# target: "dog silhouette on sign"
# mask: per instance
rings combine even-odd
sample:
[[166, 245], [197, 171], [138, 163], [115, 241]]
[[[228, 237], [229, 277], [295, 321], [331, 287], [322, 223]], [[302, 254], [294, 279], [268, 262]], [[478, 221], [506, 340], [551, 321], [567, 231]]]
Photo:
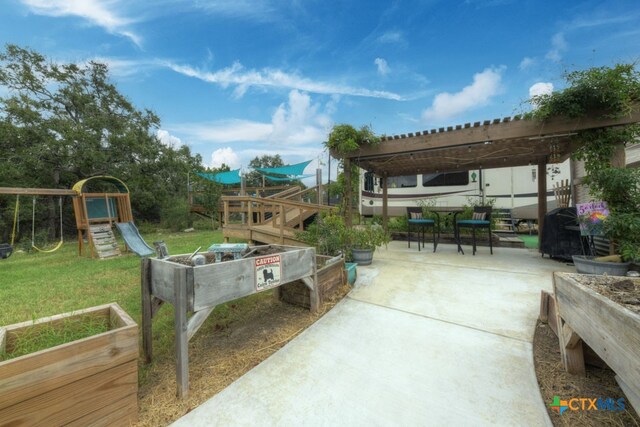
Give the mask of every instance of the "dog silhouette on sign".
[[264, 269], [263, 272], [263, 276], [265, 283], [268, 283], [270, 278], [270, 280], [274, 280], [274, 277], [272, 269], [266, 270], [268, 269]]

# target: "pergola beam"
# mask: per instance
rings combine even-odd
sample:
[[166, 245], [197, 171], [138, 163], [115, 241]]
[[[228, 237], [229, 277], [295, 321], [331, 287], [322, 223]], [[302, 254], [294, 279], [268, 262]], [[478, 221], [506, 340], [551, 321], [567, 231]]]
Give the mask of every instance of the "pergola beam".
[[485, 121], [485, 124], [467, 128], [450, 127], [446, 132], [443, 127], [438, 133], [417, 132], [411, 136], [404, 135], [392, 137], [388, 137], [379, 144], [363, 146], [357, 151], [348, 155], [353, 158], [366, 158], [372, 156], [399, 154], [444, 148], [451, 148], [473, 144], [482, 144], [487, 141], [491, 141], [536, 138], [546, 138], [571, 134], [580, 130], [629, 124], [640, 121], [640, 111], [635, 111], [628, 116], [618, 119], [572, 119], [561, 117], [553, 118], [543, 121], [529, 119], [512, 121], [505, 119], [499, 123]]

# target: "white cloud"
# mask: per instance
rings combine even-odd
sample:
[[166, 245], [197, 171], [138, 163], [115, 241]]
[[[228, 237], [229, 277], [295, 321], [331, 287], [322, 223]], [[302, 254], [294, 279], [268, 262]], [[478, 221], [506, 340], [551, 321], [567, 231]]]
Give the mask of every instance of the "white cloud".
[[226, 147], [215, 150], [212, 154], [211, 159], [211, 168], [220, 168], [224, 164], [228, 166], [232, 169], [237, 169], [240, 165], [240, 158], [236, 152], [230, 147]]
[[289, 93], [288, 104], [281, 104], [273, 115], [272, 120], [273, 129], [270, 139], [274, 141], [282, 140], [289, 144], [297, 144], [313, 142], [321, 142], [326, 136], [331, 124], [330, 118], [324, 114], [318, 113], [319, 105], [312, 105], [310, 95], [294, 90]]
[[404, 43], [404, 37], [402, 33], [398, 31], [387, 31], [377, 38], [378, 43], [391, 44], [399, 44]]
[[528, 57], [524, 57], [520, 63], [519, 65], [519, 69], [524, 71], [535, 65], [536, 61], [535, 59]]
[[159, 129], [156, 134], [157, 137], [162, 144], [169, 147], [174, 148], [178, 147], [182, 145], [181, 139], [172, 135], [166, 130]]
[[529, 89], [529, 96], [531, 97], [543, 95], [547, 95], [552, 93], [554, 87], [552, 83], [548, 82], [539, 82], [532, 85]]
[[292, 89], [289, 94], [287, 102], [279, 105], [273, 114], [269, 123], [235, 119], [206, 123], [194, 123], [172, 126], [172, 132], [183, 134], [184, 138], [199, 143], [207, 142], [214, 143], [245, 142], [266, 142], [277, 148], [288, 147], [321, 142], [325, 139], [331, 124], [331, 120], [327, 112], [333, 111], [337, 100], [333, 99], [325, 105], [325, 112], [320, 112], [320, 104], [312, 104], [310, 95]]
[[169, 62], [163, 64], [178, 73], [222, 86], [224, 88], [235, 86], [234, 96], [242, 96], [251, 86], [294, 89], [319, 94], [333, 94], [357, 96], [398, 100], [403, 100], [400, 95], [390, 92], [372, 90], [312, 80], [295, 74], [291, 74], [277, 69], [247, 70], [237, 61], [230, 67], [224, 68], [214, 72], [202, 71], [189, 66], [180, 65]]
[[563, 53], [568, 49], [568, 45], [562, 32], [556, 34], [551, 38], [552, 45], [551, 50], [549, 50], [545, 56], [548, 59], [555, 62], [559, 62], [562, 58]]
[[374, 63], [377, 67], [378, 73], [384, 76], [385, 76], [390, 73], [390, 69], [386, 60], [382, 58], [375, 58]]
[[467, 110], [487, 104], [493, 96], [497, 95], [501, 89], [501, 80], [504, 67], [499, 68], [487, 68], [482, 72], [474, 75], [472, 84], [465, 87], [459, 92], [453, 94], [445, 92], [436, 95], [431, 107], [427, 108], [422, 114], [422, 118], [427, 122], [442, 121], [453, 117]]
[[272, 125], [267, 123], [262, 123], [245, 120], [234, 119], [223, 120], [212, 123], [194, 123], [177, 126], [172, 126], [172, 131], [185, 135], [186, 139], [201, 142], [208, 142], [221, 143], [245, 141], [263, 141], [267, 139], [272, 131]]
[[92, 61], [104, 64], [106, 64], [109, 69], [110, 75], [122, 78], [130, 77], [139, 73], [142, 71], [159, 66], [158, 61], [154, 60], [132, 60], [115, 58], [105, 57], [95, 57], [90, 60]]
[[218, 15], [222, 15], [234, 18], [246, 18], [260, 22], [267, 22], [277, 19], [278, 15], [278, 11], [269, 1], [241, 0], [218, 0], [214, 1], [204, 0], [196, 0], [194, 3], [195, 7], [212, 14]]
[[133, 22], [131, 19], [120, 16], [115, 9], [118, 9], [119, 3], [115, 0], [21, 0], [33, 13], [43, 15], [56, 17], [67, 16], [76, 16], [84, 19], [90, 22], [94, 25], [101, 27], [111, 33], [123, 36], [128, 38], [139, 47], [141, 45], [142, 39], [136, 34], [128, 29], [129, 25]]

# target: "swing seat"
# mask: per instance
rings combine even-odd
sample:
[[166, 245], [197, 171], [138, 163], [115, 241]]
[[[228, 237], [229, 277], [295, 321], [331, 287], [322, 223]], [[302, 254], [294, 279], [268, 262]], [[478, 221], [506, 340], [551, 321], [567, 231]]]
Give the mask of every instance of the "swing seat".
[[9, 257], [10, 257], [13, 252], [13, 248], [10, 244], [4, 243], [0, 245], [0, 259], [5, 259]]

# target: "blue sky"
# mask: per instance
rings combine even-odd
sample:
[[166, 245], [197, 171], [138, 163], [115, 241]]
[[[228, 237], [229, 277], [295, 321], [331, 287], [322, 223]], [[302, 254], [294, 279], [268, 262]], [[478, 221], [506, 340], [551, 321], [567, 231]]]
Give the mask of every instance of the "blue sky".
[[562, 71], [640, 60], [640, 1], [610, 1], [424, 0], [420, 1], [242, 0], [2, 0], [0, 19], [0, 41], [30, 47], [57, 61], [100, 60], [109, 64], [114, 83], [139, 108], [151, 108], [162, 118], [159, 136], [166, 144], [188, 144], [193, 152], [200, 153], [207, 165], [245, 166], [258, 154], [280, 154], [287, 164], [326, 157], [322, 144], [333, 124], [371, 125], [376, 133], [392, 135], [519, 114], [529, 94], [562, 87]]

